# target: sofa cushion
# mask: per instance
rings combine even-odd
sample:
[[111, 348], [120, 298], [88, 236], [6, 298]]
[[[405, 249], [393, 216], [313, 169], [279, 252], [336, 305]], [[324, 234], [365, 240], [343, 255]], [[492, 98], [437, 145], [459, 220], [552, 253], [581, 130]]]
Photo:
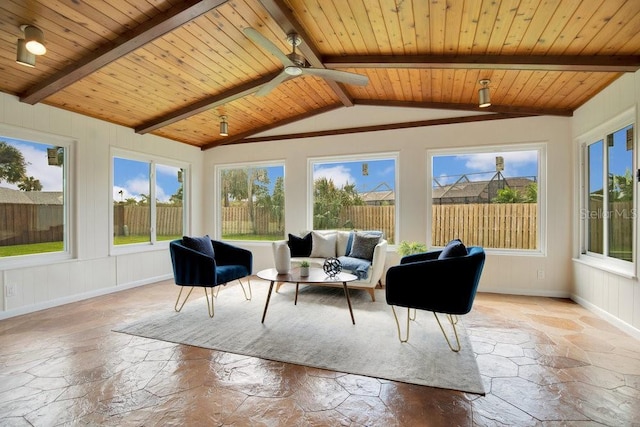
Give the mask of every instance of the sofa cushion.
[[199, 252], [212, 258], [216, 258], [211, 240], [209, 236], [207, 235], [201, 237], [197, 237], [183, 236], [182, 242], [186, 247]]
[[357, 232], [354, 237], [351, 250], [348, 256], [367, 260], [371, 261], [373, 258], [373, 254], [376, 246], [380, 241], [380, 235], [372, 234], [369, 233]]
[[299, 237], [292, 234], [288, 234], [289, 239], [288, 244], [292, 257], [306, 257], [311, 254], [312, 244], [312, 238], [311, 233], [307, 233], [304, 237]]
[[442, 259], [449, 258], [458, 257], [467, 255], [467, 250], [465, 246], [460, 239], [454, 239], [449, 242], [438, 256], [438, 259]]
[[350, 251], [354, 233], [349, 231], [338, 231], [337, 233], [336, 252], [336, 256], [344, 256], [348, 255]]
[[336, 256], [336, 245], [337, 233], [321, 234], [315, 231], [311, 231], [312, 239], [312, 247], [310, 257], [315, 258], [327, 258]]

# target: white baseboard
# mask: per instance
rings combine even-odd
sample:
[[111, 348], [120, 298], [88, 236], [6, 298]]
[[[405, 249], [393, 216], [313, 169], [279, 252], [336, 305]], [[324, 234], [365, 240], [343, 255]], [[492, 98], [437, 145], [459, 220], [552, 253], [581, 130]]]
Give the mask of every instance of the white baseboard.
[[571, 299], [580, 305], [599, 316], [619, 329], [637, 339], [640, 339], [640, 330], [612, 315], [599, 307], [576, 295], [572, 294]]
[[138, 281], [131, 282], [111, 287], [94, 290], [78, 294], [67, 296], [44, 302], [22, 307], [15, 309], [0, 312], [0, 320], [6, 319], [17, 316], [26, 314], [71, 303], [109, 294], [161, 281], [174, 278], [171, 273], [166, 275], [158, 276]]
[[533, 296], [543, 297], [558, 298], [571, 298], [571, 296], [568, 292], [560, 291], [541, 291], [538, 289], [512, 289], [506, 290], [503, 288], [497, 288], [483, 287], [482, 289], [478, 289], [478, 293], [490, 293], [510, 295]]

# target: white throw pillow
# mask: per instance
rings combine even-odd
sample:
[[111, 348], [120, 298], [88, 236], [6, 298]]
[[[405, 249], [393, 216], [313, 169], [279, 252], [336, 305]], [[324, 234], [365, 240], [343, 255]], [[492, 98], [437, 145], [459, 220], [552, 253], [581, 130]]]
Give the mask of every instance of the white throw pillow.
[[312, 231], [312, 248], [311, 252], [310, 257], [315, 258], [328, 258], [336, 256], [336, 234], [334, 233], [326, 235], [323, 235], [315, 231]]

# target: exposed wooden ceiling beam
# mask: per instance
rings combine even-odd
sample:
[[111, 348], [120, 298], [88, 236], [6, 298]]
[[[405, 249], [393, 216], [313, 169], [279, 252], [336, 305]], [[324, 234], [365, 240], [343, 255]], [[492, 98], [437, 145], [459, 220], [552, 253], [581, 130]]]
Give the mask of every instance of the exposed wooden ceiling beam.
[[265, 76], [216, 95], [210, 96], [194, 103], [178, 109], [155, 119], [149, 121], [135, 128], [135, 132], [139, 134], [143, 134], [151, 132], [162, 127], [167, 126], [179, 121], [208, 110], [246, 96], [256, 91], [263, 85], [267, 83], [280, 73], [280, 70]]
[[[298, 49], [302, 54], [310, 65], [316, 68], [327, 68], [323, 63], [320, 53], [304, 28], [296, 19], [292, 12], [283, 0], [259, 0], [262, 5], [281, 28], [285, 34], [289, 34], [293, 32], [297, 33], [302, 42]], [[337, 82], [327, 79], [326, 82], [343, 104], [348, 107], [354, 105], [351, 98], [343, 85]]]
[[355, 99], [353, 104], [360, 105], [394, 107], [423, 108], [433, 109], [456, 110], [485, 112], [511, 114], [521, 114], [529, 116], [538, 116], [543, 115], [569, 117], [573, 116], [573, 111], [568, 109], [534, 108], [518, 106], [503, 106], [494, 104], [486, 108], [481, 108], [474, 104], [427, 102], [397, 101]]
[[[259, 133], [265, 132], [281, 126], [312, 117], [316, 115], [328, 112], [338, 108], [342, 108], [344, 106], [340, 104], [333, 104], [335, 105], [330, 105], [292, 117], [246, 132], [235, 135], [206, 144], [201, 148], [203, 151], [209, 149], [222, 145], [228, 145], [244, 143], [245, 139]], [[264, 137], [268, 139], [269, 141], [269, 137]]]
[[492, 113], [492, 114], [469, 116], [427, 120], [377, 125], [346, 128], [321, 131], [317, 131], [261, 137], [246, 138], [233, 142], [237, 144], [244, 143], [249, 143], [284, 140], [291, 139], [299, 139], [327, 136], [331, 136], [358, 133], [412, 128], [419, 127], [465, 123], [525, 117], [531, 117], [527, 114], [518, 114]]
[[118, 37], [115, 41], [96, 50], [94, 52], [29, 89], [20, 97], [20, 101], [33, 105], [96, 71], [114, 61], [166, 34], [227, 2], [229, 0], [190, 0], [179, 2], [173, 7]]
[[532, 56], [520, 55], [467, 55], [463, 56], [429, 55], [401, 56], [391, 55], [357, 55], [353, 56], [327, 56], [322, 59], [325, 67], [330, 68], [400, 68], [423, 69], [457, 69], [464, 68], [477, 69], [522, 70], [608, 72], [634, 72], [640, 69], [640, 56], [560, 56], [536, 55]]

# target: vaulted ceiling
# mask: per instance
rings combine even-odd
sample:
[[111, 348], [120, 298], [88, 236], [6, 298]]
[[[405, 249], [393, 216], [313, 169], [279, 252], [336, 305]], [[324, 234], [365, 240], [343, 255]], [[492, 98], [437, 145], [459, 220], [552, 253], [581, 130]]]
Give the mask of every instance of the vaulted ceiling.
[[[3, 0], [0, 4], [0, 91], [14, 95], [27, 104], [43, 103], [132, 128], [139, 134], [151, 133], [205, 149], [227, 144], [257, 141], [256, 134], [337, 108], [364, 105], [449, 109], [477, 112], [456, 120], [480, 120], [529, 115], [568, 115], [624, 73], [640, 69], [640, 0], [320, 0]], [[303, 42], [296, 48], [311, 67], [346, 71], [366, 76], [369, 84], [359, 87], [304, 74], [281, 83], [263, 97], [255, 93], [284, 69], [278, 57], [248, 38], [242, 30], [251, 26], [285, 54], [291, 51], [286, 34], [297, 33]], [[34, 69], [16, 63], [16, 44], [23, 24], [36, 25], [45, 33], [47, 54], [38, 57]], [[478, 106], [479, 79], [490, 79], [492, 106], [481, 110]], [[228, 117], [230, 135], [218, 136], [218, 124], [222, 115]], [[423, 125], [430, 123], [403, 123], [399, 113], [396, 127]], [[494, 113], [479, 116], [477, 111]]]

